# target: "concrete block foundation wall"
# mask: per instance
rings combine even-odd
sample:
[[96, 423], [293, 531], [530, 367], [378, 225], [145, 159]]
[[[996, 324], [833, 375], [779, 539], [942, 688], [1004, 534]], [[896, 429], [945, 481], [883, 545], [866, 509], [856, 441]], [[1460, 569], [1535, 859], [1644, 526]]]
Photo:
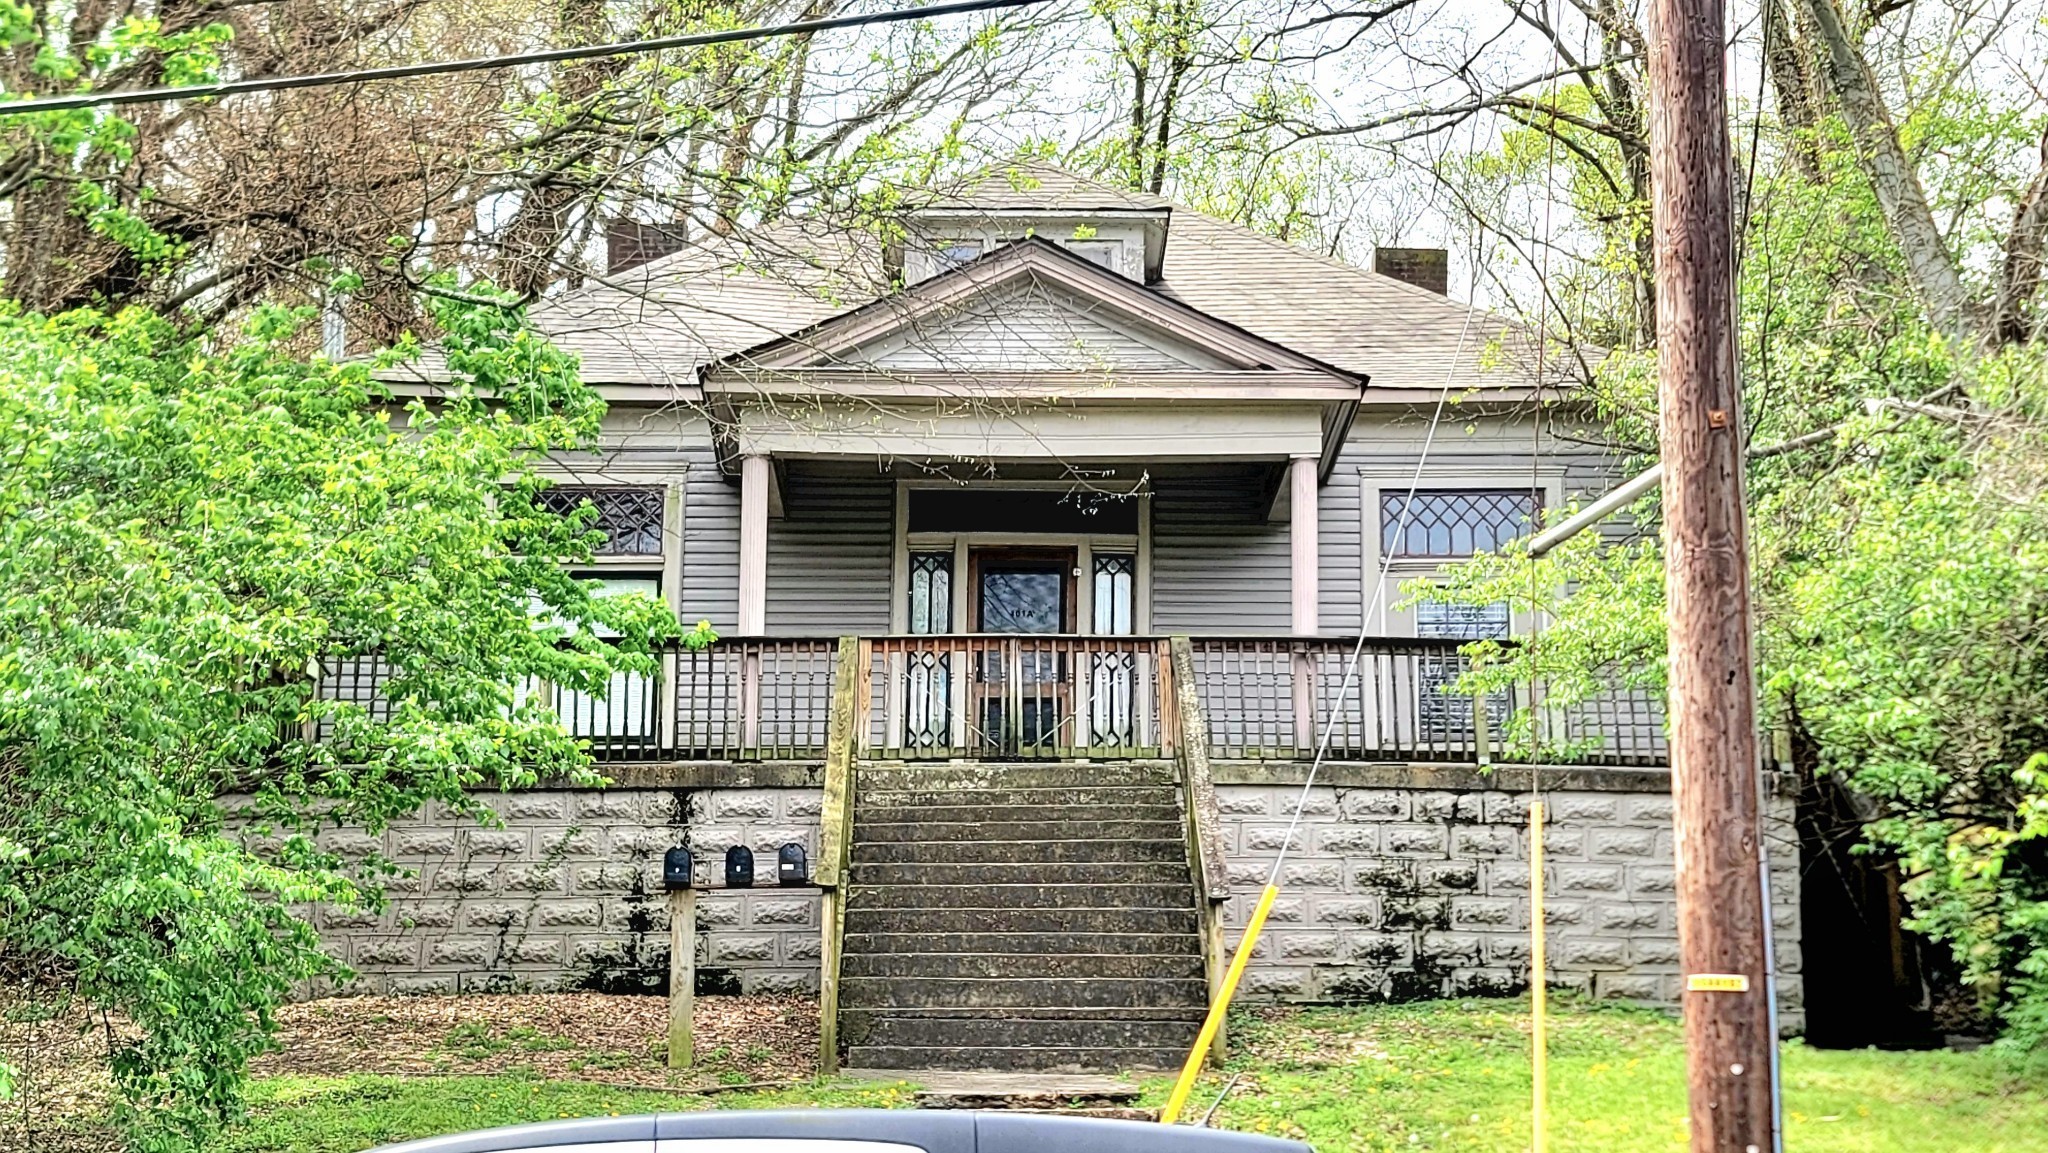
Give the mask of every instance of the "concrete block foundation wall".
[[[355, 857], [377, 848], [413, 873], [392, 885], [390, 908], [380, 915], [315, 914], [324, 939], [361, 974], [351, 991], [440, 993], [567, 989], [665, 993], [668, 929], [660, 876], [662, 853], [678, 842], [698, 853], [700, 880], [733, 842], [751, 846], [761, 877], [772, 875], [774, 849], [793, 840], [818, 853], [821, 797], [812, 766], [779, 771], [693, 765], [608, 790], [538, 789], [489, 797], [504, 826], [488, 829], [437, 813], [398, 824], [375, 839], [345, 829], [322, 835], [329, 847]], [[1335, 764], [1324, 768], [1293, 841], [1279, 898], [1240, 993], [1246, 1001], [1408, 1001], [1435, 997], [1515, 994], [1527, 988], [1529, 894], [1526, 772]], [[1661, 771], [1547, 770], [1540, 781], [1550, 808], [1546, 873], [1552, 983], [1593, 996], [1672, 1005], [1679, 997], [1669, 777]], [[770, 887], [699, 895], [699, 993], [815, 991], [818, 981], [819, 899], [815, 891]], [[1226, 940], [1233, 944], [1268, 875], [1301, 790], [1301, 764], [1217, 764], [1215, 774], [1234, 895], [1226, 907]], [[1789, 795], [1770, 797], [1768, 828], [1783, 1026], [1800, 1026], [1797, 847]]]
[[[1307, 799], [1283, 869], [1282, 890], [1247, 972], [1243, 993], [1266, 1001], [1407, 1001], [1447, 996], [1512, 994], [1527, 989], [1529, 950], [1528, 792], [1501, 792], [1503, 781], [1465, 772], [1328, 766]], [[1680, 994], [1669, 775], [1659, 772], [1560, 770], [1544, 775], [1547, 921], [1550, 984], [1596, 997], [1674, 1005]], [[1302, 790], [1300, 765], [1216, 766], [1233, 894], [1225, 910], [1226, 940], [1233, 945], [1271, 871]], [[1782, 1025], [1795, 1032], [1800, 1022], [1798, 850], [1790, 796], [1772, 796], [1767, 827]], [[1503, 770], [1501, 776], [1527, 782], [1524, 770]]]
[[752, 848], [762, 888], [701, 892], [698, 902], [698, 992], [707, 994], [815, 991], [818, 977], [820, 901], [816, 889], [780, 889], [773, 884], [777, 848], [796, 841], [816, 858], [822, 790], [811, 787], [717, 788], [618, 788], [605, 790], [537, 789], [488, 796], [503, 825], [494, 829], [434, 811], [397, 824], [375, 838], [347, 829], [321, 834], [324, 845], [356, 859], [378, 850], [410, 872], [389, 885], [389, 907], [379, 915], [317, 911], [315, 921], [330, 949], [359, 973], [344, 993], [435, 993], [561, 990], [666, 993], [669, 948], [667, 901], [660, 884], [663, 854], [678, 843], [697, 854], [699, 881], [721, 875], [725, 847], [740, 842]]

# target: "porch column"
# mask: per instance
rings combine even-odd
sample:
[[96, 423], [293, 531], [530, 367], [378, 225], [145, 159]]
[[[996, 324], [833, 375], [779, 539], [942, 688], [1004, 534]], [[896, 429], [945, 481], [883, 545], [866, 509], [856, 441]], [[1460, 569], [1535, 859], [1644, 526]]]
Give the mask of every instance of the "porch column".
[[1290, 463], [1292, 631], [1296, 636], [1314, 636], [1319, 630], [1318, 464], [1314, 457], [1296, 457]]
[[766, 455], [748, 455], [741, 460], [741, 497], [739, 551], [737, 630], [741, 636], [759, 636], [764, 632], [769, 500], [773, 477], [771, 461]]
[[[1295, 457], [1290, 463], [1292, 633], [1297, 637], [1311, 637], [1318, 632], [1319, 620], [1318, 459], [1311, 457]], [[1294, 732], [1297, 755], [1308, 756], [1318, 743], [1315, 709], [1315, 656], [1308, 645], [1298, 645], [1293, 657], [1291, 673]]]
[[[742, 457], [737, 630], [742, 637], [758, 637], [765, 631], [765, 602], [769, 499], [774, 480], [770, 459], [762, 454]], [[741, 653], [740, 686], [741, 745], [750, 752], [760, 743], [761, 657], [758, 647], [750, 646]]]

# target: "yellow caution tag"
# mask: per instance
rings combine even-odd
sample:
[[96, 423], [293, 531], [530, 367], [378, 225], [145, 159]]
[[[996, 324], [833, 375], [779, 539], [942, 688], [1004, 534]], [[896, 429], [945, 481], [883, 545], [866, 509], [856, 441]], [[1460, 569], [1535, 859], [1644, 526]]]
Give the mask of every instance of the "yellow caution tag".
[[1739, 993], [1749, 991], [1750, 983], [1748, 976], [1740, 974], [1694, 974], [1687, 977], [1687, 990], [1692, 991], [1717, 992], [1734, 992]]

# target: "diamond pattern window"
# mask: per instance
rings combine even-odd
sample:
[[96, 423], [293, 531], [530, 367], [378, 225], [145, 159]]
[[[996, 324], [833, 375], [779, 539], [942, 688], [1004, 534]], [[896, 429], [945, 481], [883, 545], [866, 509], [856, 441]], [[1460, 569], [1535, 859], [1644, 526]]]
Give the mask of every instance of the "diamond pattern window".
[[1383, 556], [1428, 559], [1468, 557], [1478, 551], [1491, 551], [1531, 530], [1541, 506], [1530, 492], [1471, 490], [1416, 491], [1411, 499], [1406, 491], [1387, 490], [1381, 493]]
[[951, 610], [952, 604], [951, 577], [953, 557], [952, 552], [915, 552], [909, 558], [907, 618], [910, 632], [920, 635], [942, 634], [951, 631]]
[[604, 538], [596, 550], [600, 556], [662, 556], [662, 526], [664, 510], [664, 494], [661, 488], [646, 486], [590, 486], [558, 485], [542, 492], [539, 497], [540, 506], [559, 515], [567, 515], [587, 502], [597, 509], [597, 517], [593, 526]]
[[1097, 552], [1093, 556], [1094, 581], [1092, 593], [1093, 631], [1099, 635], [1131, 635], [1134, 631], [1133, 625], [1135, 558], [1133, 554]]

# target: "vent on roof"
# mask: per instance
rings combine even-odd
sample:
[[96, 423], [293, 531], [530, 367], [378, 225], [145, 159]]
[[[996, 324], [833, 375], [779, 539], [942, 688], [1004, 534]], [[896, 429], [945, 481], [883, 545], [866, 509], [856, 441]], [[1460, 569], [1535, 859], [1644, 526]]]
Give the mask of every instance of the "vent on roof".
[[1447, 295], [1448, 283], [1448, 251], [1442, 248], [1375, 247], [1372, 270], [1441, 295]]
[[625, 218], [612, 220], [607, 229], [606, 238], [607, 274], [617, 274], [680, 250], [687, 244], [684, 225], [656, 225]]

